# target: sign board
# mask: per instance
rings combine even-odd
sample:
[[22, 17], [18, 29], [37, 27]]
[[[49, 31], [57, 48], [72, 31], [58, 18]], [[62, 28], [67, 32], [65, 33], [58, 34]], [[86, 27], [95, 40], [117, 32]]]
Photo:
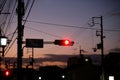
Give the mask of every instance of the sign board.
[[26, 39], [26, 47], [33, 48], [43, 48], [43, 39]]

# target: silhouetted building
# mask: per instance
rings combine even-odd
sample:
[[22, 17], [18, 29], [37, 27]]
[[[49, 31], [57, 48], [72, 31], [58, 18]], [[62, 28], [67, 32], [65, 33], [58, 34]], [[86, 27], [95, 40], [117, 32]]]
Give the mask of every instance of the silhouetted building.
[[108, 78], [110, 76], [114, 76], [115, 80], [120, 80], [120, 53], [116, 52], [110, 52], [109, 54], [105, 56], [104, 63], [105, 77]]
[[38, 72], [39, 76], [39, 80], [64, 80], [65, 76], [64, 75], [64, 70], [62, 68], [55, 66], [46, 66], [44, 67], [40, 67], [39, 74]]
[[72, 57], [68, 59], [68, 66], [65, 71], [66, 75], [66, 80], [100, 80], [100, 67], [92, 64], [92, 61], [90, 57], [86, 57], [83, 55], [76, 57]]
[[67, 67], [75, 66], [78, 65], [76, 66], [80, 65], [78, 66], [88, 64], [92, 64], [92, 61], [90, 57], [85, 57], [85, 56], [81, 54], [80, 56], [76, 56], [68, 58], [67, 65]]
[[70, 57], [67, 62], [67, 66], [70, 67], [68, 66], [78, 65], [79, 63], [79, 57], [75, 56], [74, 57]]

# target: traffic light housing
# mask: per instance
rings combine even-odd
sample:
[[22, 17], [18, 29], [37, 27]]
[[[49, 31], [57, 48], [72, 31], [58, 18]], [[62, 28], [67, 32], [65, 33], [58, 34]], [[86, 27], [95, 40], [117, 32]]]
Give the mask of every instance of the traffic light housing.
[[67, 40], [55, 40], [54, 43], [55, 45], [64, 46], [73, 46], [74, 42], [74, 41], [69, 40], [65, 39]]

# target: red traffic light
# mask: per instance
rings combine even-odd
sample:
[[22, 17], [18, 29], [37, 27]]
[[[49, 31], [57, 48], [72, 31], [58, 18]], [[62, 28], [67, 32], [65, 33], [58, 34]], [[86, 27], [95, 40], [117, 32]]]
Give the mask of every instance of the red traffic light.
[[71, 44], [72, 43], [68, 40], [63, 40], [63, 44], [66, 45], [66, 46]]
[[6, 75], [4, 76], [10, 76], [11, 75], [11, 71], [10, 70], [6, 70], [4, 74]]
[[67, 40], [55, 40], [54, 43], [55, 45], [66, 46], [71, 46], [75, 43], [73, 41]]

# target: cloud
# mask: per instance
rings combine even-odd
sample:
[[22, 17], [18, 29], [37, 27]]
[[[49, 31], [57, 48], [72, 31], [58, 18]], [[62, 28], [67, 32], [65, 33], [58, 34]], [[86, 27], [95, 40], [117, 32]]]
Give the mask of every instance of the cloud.
[[[40, 58], [42, 57], [38, 58], [33, 59], [35, 60], [35, 65], [38, 66], [52, 65], [60, 65], [58, 66], [63, 67], [67, 65], [67, 62], [68, 58], [74, 56], [72, 55], [63, 55], [49, 54], [45, 54], [46, 57], [45, 57]], [[17, 58], [15, 57], [6, 57], [6, 59], [5, 59], [7, 63], [12, 63], [10, 64], [17, 63], [16, 60], [17, 62]], [[23, 61], [23, 65], [25, 65], [29, 64], [30, 60], [29, 58], [23, 58], [22, 63]]]
[[120, 16], [120, 12], [115, 12], [110, 15], [114, 16]]
[[[60, 67], [64, 67], [68, 64], [67, 63], [68, 58], [75, 56], [75, 55], [64, 55], [50, 54], [45, 54], [46, 57], [41, 57], [43, 58], [39, 57], [41, 58], [35, 58], [35, 62], [34, 65], [38, 68], [41, 66], [47, 66], [50, 65], [48, 66], [52, 65], [56, 65]], [[101, 60], [100, 55], [86, 55], [84, 56], [89, 56], [93, 59], [95, 63], [100, 63], [100, 58]], [[8, 62], [9, 60], [11, 64], [12, 64], [18, 60], [14, 57], [7, 57], [6, 59]], [[23, 60], [23, 66], [27, 65], [28, 64], [29, 64], [30, 59], [28, 58], [23, 58], [22, 62]], [[80, 56], [78, 55], [77, 55], [76, 56]]]
[[[37, 63], [40, 62], [38, 63], [49, 61], [55, 61], [66, 62], [68, 58], [74, 56], [72, 55], [63, 55], [49, 54], [45, 54], [46, 57], [42, 57], [41, 59], [41, 57], [37, 58], [35, 58], [35, 62]], [[6, 62], [10, 62], [13, 63], [17, 61], [17, 58], [15, 57], [7, 57], [5, 58]], [[27, 63], [31, 60], [28, 58], [23, 58], [22, 62], [23, 60], [23, 63]]]
[[120, 48], [112, 48], [114, 49], [110, 49], [109, 52], [120, 52]]
[[51, 61], [53, 62], [49, 61], [45, 61], [47, 62], [42, 62], [41, 66], [46, 66], [47, 65], [51, 66], [56, 65], [60, 67], [66, 67], [67, 65], [67, 63], [66, 62], [54, 61], [55, 62]]
[[72, 55], [62, 55], [50, 54], [46, 54], [44, 55], [48, 57], [40, 58], [36, 58], [36, 62], [51, 61], [55, 61], [66, 62], [68, 58], [74, 56]]

